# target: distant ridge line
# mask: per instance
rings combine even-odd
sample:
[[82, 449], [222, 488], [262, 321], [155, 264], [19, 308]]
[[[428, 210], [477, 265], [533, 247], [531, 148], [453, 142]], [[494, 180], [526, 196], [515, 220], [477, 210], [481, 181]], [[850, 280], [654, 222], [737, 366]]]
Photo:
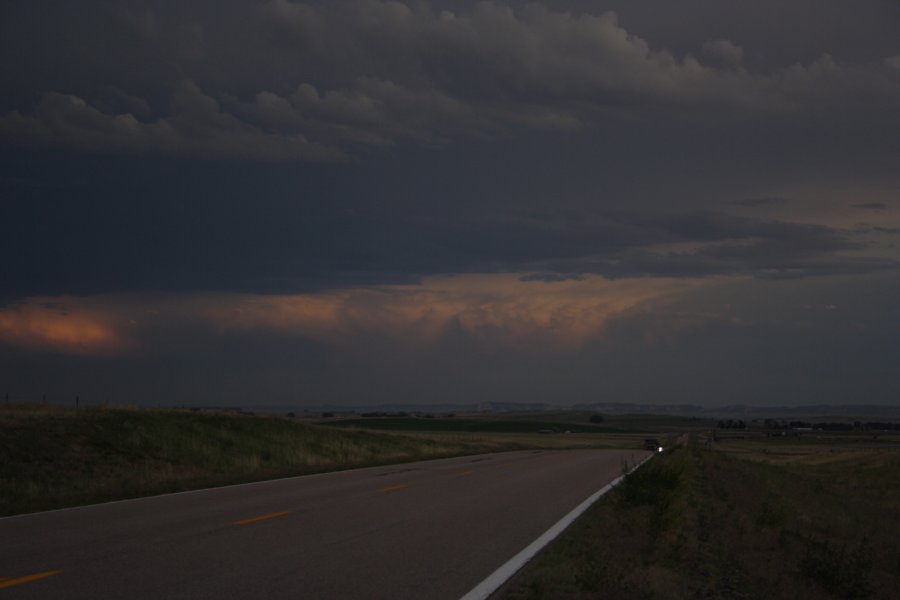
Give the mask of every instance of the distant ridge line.
[[[292, 411], [300, 415], [305, 411], [312, 413], [329, 412], [339, 415], [381, 412], [387, 413], [432, 414], [436, 416], [451, 414], [480, 413], [484, 414], [522, 412], [579, 411], [613, 415], [651, 415], [705, 418], [718, 418], [740, 417], [745, 419], [764, 418], [808, 417], [817, 418], [832, 417], [887, 418], [900, 419], [900, 404], [823, 404], [784, 406], [756, 406], [741, 404], [717, 406], [704, 406], [688, 404], [647, 404], [616, 402], [583, 403], [571, 405], [556, 405], [545, 403], [490, 402], [477, 404], [419, 404], [333, 405], [302, 406], [292, 405], [269, 405], [247, 406], [246, 410], [275, 413]], [[214, 407], [197, 407], [208, 410]]]

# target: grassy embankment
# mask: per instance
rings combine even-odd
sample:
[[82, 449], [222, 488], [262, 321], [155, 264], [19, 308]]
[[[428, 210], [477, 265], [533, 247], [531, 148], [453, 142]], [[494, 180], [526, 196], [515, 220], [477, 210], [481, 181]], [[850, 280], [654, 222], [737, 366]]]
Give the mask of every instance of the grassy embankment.
[[587, 423], [590, 413], [552, 413], [552, 422], [531, 413], [500, 418], [479, 416], [449, 419], [328, 419], [320, 423], [270, 416], [253, 416], [223, 413], [91, 407], [77, 410], [40, 404], [0, 405], [0, 516], [294, 475], [451, 456], [531, 448], [616, 448], [641, 447], [642, 433], [609, 433], [626, 429], [620, 426], [604, 427]]
[[0, 516], [256, 480], [365, 466], [530, 447], [527, 443], [510, 439], [494, 439], [489, 436], [436, 436], [335, 429], [278, 417], [199, 413], [171, 410], [158, 410], [87, 408], [78, 411], [43, 405], [0, 405]]
[[711, 450], [694, 444], [659, 455], [598, 503], [501, 590], [505, 599], [555, 598], [900, 598], [900, 443], [889, 441], [844, 440], [755, 441], [737, 440], [715, 445]]

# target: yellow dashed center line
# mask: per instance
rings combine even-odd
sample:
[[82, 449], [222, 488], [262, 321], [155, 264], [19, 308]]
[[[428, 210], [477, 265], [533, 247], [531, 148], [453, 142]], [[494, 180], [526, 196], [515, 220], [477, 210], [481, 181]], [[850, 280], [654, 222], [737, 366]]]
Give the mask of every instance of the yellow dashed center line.
[[35, 581], [59, 574], [61, 571], [55, 570], [38, 573], [18, 578], [0, 578], [0, 589], [11, 587], [17, 585]]
[[252, 517], [246, 519], [233, 522], [233, 525], [245, 525], [257, 522], [274, 518], [282, 516], [289, 514], [289, 511], [281, 511], [258, 516]]
[[472, 470], [464, 470], [466, 471], [461, 471], [456, 474], [459, 476], [464, 476], [473, 474], [475, 472]]
[[388, 493], [404, 489], [410, 487], [406, 484], [399, 484], [397, 485], [391, 486], [383, 488], [380, 491], [383, 493]]

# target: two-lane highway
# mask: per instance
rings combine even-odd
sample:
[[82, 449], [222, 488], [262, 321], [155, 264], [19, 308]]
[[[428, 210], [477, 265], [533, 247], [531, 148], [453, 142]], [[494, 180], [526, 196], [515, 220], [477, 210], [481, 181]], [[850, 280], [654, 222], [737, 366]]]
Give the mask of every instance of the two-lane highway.
[[648, 453], [635, 450], [574, 450], [570, 451], [528, 451], [463, 457], [292, 478], [0, 519], [0, 598], [129, 599], [190, 598], [459, 598], [597, 490], [622, 474], [623, 465], [639, 463]]

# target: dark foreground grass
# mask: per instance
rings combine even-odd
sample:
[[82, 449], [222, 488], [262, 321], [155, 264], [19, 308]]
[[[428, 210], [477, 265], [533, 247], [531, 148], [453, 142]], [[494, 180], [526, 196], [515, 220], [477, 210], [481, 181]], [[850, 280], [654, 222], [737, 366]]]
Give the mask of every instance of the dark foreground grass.
[[845, 461], [785, 465], [735, 458], [719, 451], [681, 446], [654, 459], [599, 502], [502, 590], [502, 597], [516, 599], [561, 598], [644, 598], [651, 599], [712, 598], [900, 598], [900, 457], [896, 452], [849, 455]]
[[376, 432], [338, 430], [275, 417], [195, 413], [185, 411], [89, 408], [78, 411], [39, 405], [0, 406], [0, 516], [206, 487], [348, 468], [520, 448], [519, 444], [503, 440], [450, 440]]

